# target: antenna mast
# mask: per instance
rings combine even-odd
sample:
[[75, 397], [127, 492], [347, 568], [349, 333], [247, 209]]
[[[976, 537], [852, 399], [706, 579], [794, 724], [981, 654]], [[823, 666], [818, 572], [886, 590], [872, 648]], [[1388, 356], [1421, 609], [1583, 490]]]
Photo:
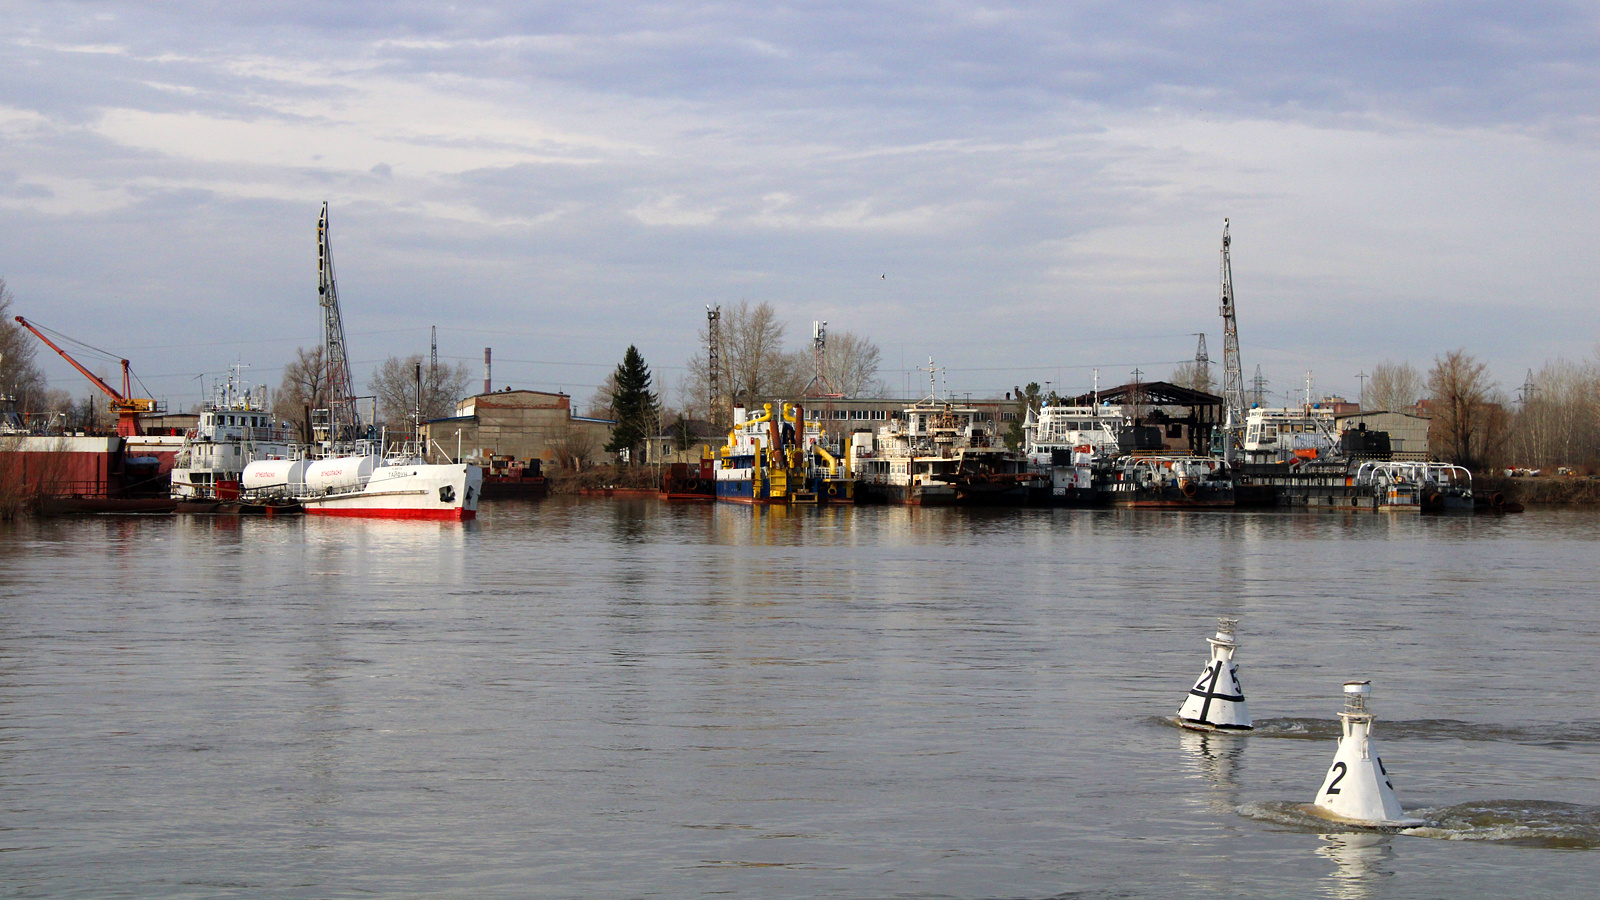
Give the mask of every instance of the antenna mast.
[[1225, 219], [1221, 253], [1221, 302], [1220, 313], [1224, 320], [1224, 397], [1226, 418], [1223, 430], [1224, 456], [1231, 461], [1234, 450], [1241, 446], [1245, 417], [1243, 397], [1243, 383], [1231, 271], [1229, 221]]
[[335, 443], [353, 440], [359, 428], [341, 313], [337, 295], [334, 267], [329, 237], [328, 204], [324, 201], [318, 226], [319, 296], [324, 312], [324, 337], [328, 392], [328, 416], [321, 439]]

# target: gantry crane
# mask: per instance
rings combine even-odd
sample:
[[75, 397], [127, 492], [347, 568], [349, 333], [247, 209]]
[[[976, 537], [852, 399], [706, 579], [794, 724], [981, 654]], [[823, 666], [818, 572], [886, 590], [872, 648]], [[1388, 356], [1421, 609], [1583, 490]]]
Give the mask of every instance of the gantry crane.
[[130, 364], [128, 359], [120, 359], [122, 371], [122, 389], [120, 393], [82, 365], [63, 349], [43, 334], [40, 330], [21, 316], [16, 316], [15, 320], [60, 355], [101, 390], [110, 397], [109, 408], [118, 416], [117, 435], [125, 437], [142, 435], [143, 431], [139, 417], [144, 414], [164, 412], [164, 407], [156, 401], [146, 398], [132, 398]]

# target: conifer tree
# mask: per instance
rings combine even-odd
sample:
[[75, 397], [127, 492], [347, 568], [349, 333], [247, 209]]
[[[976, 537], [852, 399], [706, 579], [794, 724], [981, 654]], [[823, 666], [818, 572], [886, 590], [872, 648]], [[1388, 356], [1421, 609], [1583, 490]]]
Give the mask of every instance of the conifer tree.
[[636, 346], [630, 345], [614, 374], [616, 387], [612, 395], [612, 405], [617, 417], [617, 423], [613, 429], [611, 441], [604, 447], [606, 451], [616, 453], [627, 451], [630, 464], [639, 461], [638, 449], [643, 445], [656, 419], [656, 397], [650, 390], [652, 376]]

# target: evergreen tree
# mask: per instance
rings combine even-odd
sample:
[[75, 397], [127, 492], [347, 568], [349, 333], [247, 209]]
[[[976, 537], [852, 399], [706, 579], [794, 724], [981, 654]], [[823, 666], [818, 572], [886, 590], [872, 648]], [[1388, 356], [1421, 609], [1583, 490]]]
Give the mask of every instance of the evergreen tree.
[[615, 388], [612, 395], [612, 406], [618, 420], [613, 429], [611, 441], [604, 447], [607, 452], [618, 453], [627, 451], [630, 464], [640, 460], [638, 450], [643, 444], [656, 420], [656, 396], [650, 392], [652, 377], [641, 355], [634, 346], [630, 345], [614, 374]]

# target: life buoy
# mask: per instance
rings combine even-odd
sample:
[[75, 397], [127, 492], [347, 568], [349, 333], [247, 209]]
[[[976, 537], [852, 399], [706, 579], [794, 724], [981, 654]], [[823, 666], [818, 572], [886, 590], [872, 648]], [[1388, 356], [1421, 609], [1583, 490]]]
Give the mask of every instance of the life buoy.
[[827, 489], [827, 495], [831, 497], [836, 497], [838, 493], [838, 487], [834, 484], [830, 484]]
[[1197, 485], [1192, 481], [1186, 481], [1181, 484], [1180, 490], [1187, 499], [1192, 499], [1197, 495], [1198, 491]]

